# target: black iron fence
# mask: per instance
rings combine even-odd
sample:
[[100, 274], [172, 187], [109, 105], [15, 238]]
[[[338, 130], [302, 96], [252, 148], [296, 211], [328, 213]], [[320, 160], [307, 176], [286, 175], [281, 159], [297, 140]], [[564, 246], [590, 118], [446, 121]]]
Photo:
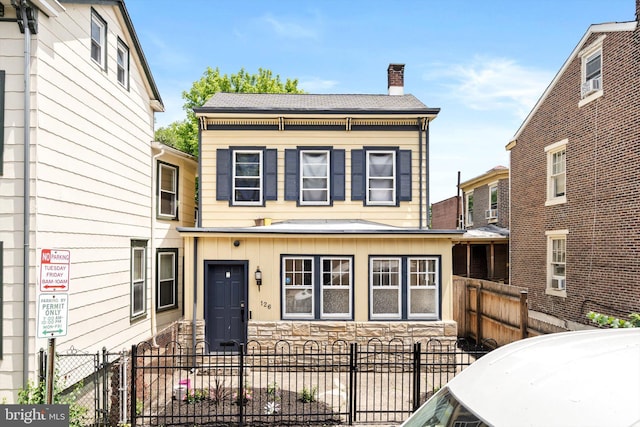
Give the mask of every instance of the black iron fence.
[[491, 346], [473, 345], [463, 340], [451, 341], [433, 339], [409, 345], [393, 341], [385, 343], [375, 339], [363, 344], [338, 341], [327, 347], [311, 341], [300, 347], [294, 347], [283, 341], [268, 347], [256, 341], [238, 345], [230, 351], [209, 353], [204, 342], [194, 351], [173, 343], [158, 348], [145, 343], [131, 347], [131, 389], [128, 397], [131, 426], [145, 425], [275, 426], [325, 425], [367, 423], [399, 423], [412, 413], [423, 402], [464, 368], [489, 351]]

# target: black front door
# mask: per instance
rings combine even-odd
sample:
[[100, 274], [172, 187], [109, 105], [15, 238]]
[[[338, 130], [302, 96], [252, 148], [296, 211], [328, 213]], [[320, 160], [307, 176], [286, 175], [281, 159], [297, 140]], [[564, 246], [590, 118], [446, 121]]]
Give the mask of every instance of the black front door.
[[205, 263], [205, 333], [210, 351], [231, 350], [237, 350], [237, 344], [246, 342], [246, 297], [246, 263], [242, 262], [236, 263], [221, 263], [210, 261]]

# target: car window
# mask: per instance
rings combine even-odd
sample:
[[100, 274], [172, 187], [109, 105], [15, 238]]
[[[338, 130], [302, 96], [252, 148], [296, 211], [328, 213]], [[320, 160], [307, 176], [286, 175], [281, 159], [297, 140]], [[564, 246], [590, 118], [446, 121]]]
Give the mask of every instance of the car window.
[[488, 427], [488, 425], [477, 417], [466, 408], [451, 394], [449, 390], [445, 387], [438, 392], [417, 410], [403, 425], [405, 427]]

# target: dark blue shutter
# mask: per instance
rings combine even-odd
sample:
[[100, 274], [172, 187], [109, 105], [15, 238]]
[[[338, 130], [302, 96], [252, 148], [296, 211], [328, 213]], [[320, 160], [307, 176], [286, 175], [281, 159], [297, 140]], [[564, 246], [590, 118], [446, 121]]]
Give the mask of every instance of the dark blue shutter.
[[399, 187], [398, 192], [400, 201], [410, 201], [412, 198], [412, 184], [411, 157], [412, 153], [411, 150], [399, 150], [399, 160], [398, 164], [399, 174]]
[[296, 201], [298, 200], [299, 189], [298, 160], [298, 150], [294, 149], [285, 149], [285, 200]]
[[265, 173], [265, 200], [277, 200], [277, 149], [266, 149], [265, 152], [265, 163], [264, 167]]
[[217, 149], [216, 156], [216, 200], [225, 200], [229, 201], [231, 198], [231, 158], [229, 149]]
[[351, 200], [364, 200], [365, 188], [365, 176], [364, 172], [365, 162], [365, 154], [364, 150], [351, 150]]
[[345, 201], [345, 150], [332, 150], [332, 168], [331, 172], [332, 180], [332, 193], [331, 200], [336, 201]]
[[5, 76], [6, 74], [4, 70], [0, 70], [0, 176], [4, 175], [3, 174], [3, 164], [4, 142], [4, 125], [5, 103]]

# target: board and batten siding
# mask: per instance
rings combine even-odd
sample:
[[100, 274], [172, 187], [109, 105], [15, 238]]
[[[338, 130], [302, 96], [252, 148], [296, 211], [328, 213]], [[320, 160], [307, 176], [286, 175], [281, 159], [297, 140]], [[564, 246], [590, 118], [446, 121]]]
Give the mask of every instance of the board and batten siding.
[[[211, 237], [204, 235], [199, 237], [197, 266], [202, 266], [205, 260], [249, 260], [248, 306], [253, 320], [260, 321], [279, 321], [281, 313], [281, 254], [307, 256], [312, 254], [319, 255], [353, 256], [354, 304], [354, 321], [367, 321], [369, 317], [369, 255], [390, 256], [440, 256], [440, 270], [442, 311], [441, 315], [443, 320], [453, 320], [451, 241], [450, 237], [440, 236], [414, 235], [354, 236], [339, 234], [328, 236], [309, 235], [303, 236], [252, 236], [247, 234], [239, 236], [232, 235]], [[198, 268], [197, 304], [196, 319], [204, 319], [204, 287], [204, 269]], [[192, 317], [193, 286], [193, 277], [187, 276], [185, 280], [185, 319]], [[193, 237], [186, 237], [185, 248], [185, 263], [193, 263]], [[262, 272], [262, 287], [258, 290], [253, 277], [253, 273], [259, 265]], [[240, 240], [240, 246], [234, 246], [233, 240]]]
[[[256, 218], [272, 218], [273, 222], [286, 220], [318, 218], [329, 219], [347, 219], [373, 221], [401, 227], [419, 227], [420, 194], [418, 142], [418, 131], [313, 131], [206, 131], [202, 133], [202, 164], [201, 189], [202, 227], [252, 226]], [[216, 160], [217, 150], [230, 147], [264, 147], [268, 149], [277, 148], [277, 200], [267, 200], [266, 206], [229, 206], [228, 201], [216, 201]], [[409, 202], [401, 201], [399, 206], [363, 206], [362, 200], [351, 200], [351, 150], [359, 150], [364, 147], [372, 147], [397, 148], [401, 150], [412, 150], [411, 166], [412, 170], [412, 200]], [[345, 201], [333, 201], [332, 206], [297, 206], [295, 201], [285, 201], [285, 150], [313, 146], [345, 150]], [[423, 194], [427, 194], [423, 171]], [[423, 221], [427, 217], [423, 208]], [[423, 149], [423, 168], [425, 158]], [[423, 198], [423, 205], [427, 202]]]

